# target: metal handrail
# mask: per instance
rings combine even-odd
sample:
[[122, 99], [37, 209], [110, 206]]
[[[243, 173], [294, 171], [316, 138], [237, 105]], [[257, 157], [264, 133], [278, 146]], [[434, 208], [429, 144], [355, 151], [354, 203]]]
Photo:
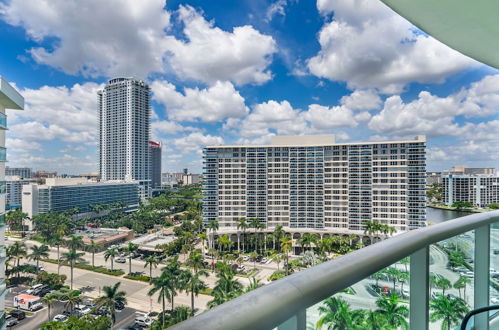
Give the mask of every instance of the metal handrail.
[[374, 273], [391, 265], [419, 250], [432, 244], [455, 236], [482, 226], [499, 221], [499, 211], [489, 212], [471, 215], [423, 228], [407, 232], [358, 250], [333, 260], [299, 272], [271, 283], [248, 293], [174, 326], [173, 329], [215, 329], [219, 330], [254, 329], [270, 329], [274, 328], [303, 310], [337, 293]]

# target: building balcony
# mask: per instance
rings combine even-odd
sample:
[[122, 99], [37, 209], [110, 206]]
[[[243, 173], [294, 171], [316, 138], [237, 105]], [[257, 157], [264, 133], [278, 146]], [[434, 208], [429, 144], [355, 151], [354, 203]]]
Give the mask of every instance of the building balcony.
[[[466, 311], [485, 308], [491, 304], [492, 296], [499, 284], [497, 278], [499, 273], [494, 270], [491, 262], [499, 249], [496, 227], [499, 223], [499, 211], [495, 211], [467, 216], [423, 228], [418, 228], [378, 242], [335, 259], [293, 274], [257, 289], [174, 326], [173, 329], [279, 329], [307, 329], [309, 325], [315, 326], [322, 315], [318, 308], [326, 299], [339, 298], [347, 302], [349, 313], [358, 309], [367, 311], [377, 309], [376, 303], [384, 294], [397, 296], [398, 305], [408, 309], [405, 321], [410, 329], [419, 330], [440, 327], [442, 320], [437, 323], [430, 320], [430, 315], [434, 315], [434, 310], [429, 307], [436, 301], [453, 301], [466, 306], [458, 315], [458, 322], [453, 322], [452, 329], [464, 319]], [[492, 313], [477, 313], [472, 320], [474, 329], [499, 329], [499, 319]], [[430, 285], [430, 275], [442, 277], [452, 282], [443, 295], [442, 290]], [[466, 294], [452, 287], [457, 278], [464, 278]], [[459, 265], [451, 263], [451, 258], [457, 251], [464, 259]], [[392, 280], [390, 273], [405, 274], [405, 280]], [[334, 322], [324, 325], [336, 328]], [[352, 219], [351, 224], [361, 224]], [[354, 225], [352, 230], [362, 230]]]

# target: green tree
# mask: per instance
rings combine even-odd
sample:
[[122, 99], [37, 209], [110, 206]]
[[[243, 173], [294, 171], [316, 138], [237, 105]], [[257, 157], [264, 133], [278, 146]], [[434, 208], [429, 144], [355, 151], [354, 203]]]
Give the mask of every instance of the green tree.
[[75, 263], [79, 262], [83, 262], [82, 255], [83, 257], [84, 253], [80, 253], [75, 250], [76, 249], [72, 249], [67, 252], [62, 254], [62, 259], [70, 264], [70, 288], [73, 289], [73, 272]]
[[20, 262], [21, 259], [27, 256], [26, 247], [26, 246], [23, 242], [17, 241], [11, 245], [7, 247], [6, 252], [7, 258], [11, 259], [15, 259], [17, 272], [17, 278], [19, 279], [20, 274], [19, 270]]
[[81, 249], [84, 245], [83, 238], [82, 236], [72, 235], [71, 235], [69, 239], [65, 242], [68, 249], [75, 249], [73, 250]]
[[243, 287], [241, 283], [234, 278], [234, 274], [231, 270], [227, 272], [219, 272], [217, 275], [218, 279], [215, 286], [212, 291], [212, 295], [214, 299], [208, 302], [208, 307], [211, 308], [226, 302], [242, 294]]
[[105, 251], [104, 256], [106, 262], [107, 262], [109, 258], [111, 261], [111, 270], [114, 270], [114, 258], [116, 258], [119, 254], [119, 250], [116, 248], [109, 248]]
[[441, 275], [437, 275], [435, 285], [442, 290], [442, 295], [445, 295], [445, 291], [448, 289], [452, 288], [452, 283], [448, 279]]
[[217, 220], [213, 220], [209, 222], [207, 226], [207, 230], [211, 230], [212, 231], [211, 240], [211, 248], [215, 249], [215, 236], [216, 232], [219, 228], [219, 224]]
[[393, 284], [393, 291], [397, 290], [396, 289], [396, 283], [400, 275], [400, 270], [399, 270], [395, 267], [389, 267], [383, 272], [392, 280]]
[[154, 255], [150, 255], [144, 259], [145, 263], [144, 268], [149, 267], [150, 273], [149, 277], [152, 279], [152, 267], [157, 268], [158, 263], [159, 265], [159, 261], [158, 258]]
[[132, 264], [132, 254], [136, 252], [137, 251], [139, 247], [138, 245], [131, 242], [127, 242], [129, 243], [125, 246], [124, 251], [127, 255], [128, 253], [129, 265], [129, 274], [133, 273], [132, 272], [131, 270]]
[[185, 281], [185, 291], [191, 294], [191, 312], [193, 316], [195, 311], [194, 304], [194, 297], [197, 297], [200, 292], [208, 288], [206, 284], [201, 278], [201, 276], [208, 277], [208, 273], [202, 269], [200, 270], [194, 270], [191, 272], [185, 272], [187, 277]]
[[29, 219], [28, 215], [20, 210], [16, 210], [10, 211], [6, 213], [6, 222], [9, 227], [10, 230], [19, 230], [23, 231], [24, 229], [24, 220]]
[[397, 329], [401, 328], [404, 329], [408, 329], [408, 323], [406, 319], [409, 315], [409, 310], [407, 306], [399, 304], [399, 299], [395, 293], [388, 297], [383, 297], [377, 300], [376, 303], [378, 309], [375, 311], [383, 315], [386, 320], [388, 325], [392, 328]]
[[453, 287], [459, 291], [459, 296], [461, 299], [461, 289], [465, 290], [464, 291], [463, 297], [465, 301], [466, 299], [466, 287], [471, 284], [471, 279], [468, 278], [464, 276], [460, 275], [460, 276], [456, 282], [454, 283]]
[[312, 234], [308, 233], [304, 233], [298, 241], [299, 243], [302, 248], [302, 252], [306, 251], [303, 249], [306, 247], [311, 247], [316, 241], [316, 237]]
[[459, 210], [472, 208], [473, 206], [473, 204], [471, 202], [467, 201], [457, 201], [453, 203], [452, 206], [453, 207]]
[[320, 317], [316, 325], [316, 329], [322, 329], [324, 326], [327, 329], [349, 330], [354, 329], [358, 329], [358, 325], [364, 318], [364, 312], [361, 310], [356, 310], [352, 311], [349, 304], [343, 299], [339, 297], [331, 297], [324, 300], [321, 306], [318, 308]]
[[42, 301], [46, 303], [47, 305], [47, 311], [48, 321], [50, 321], [51, 317], [51, 308], [53, 304], [57, 301], [58, 301], [57, 295], [53, 294], [48, 294], [50, 295], [44, 295], [46, 296], [42, 297]]
[[127, 301], [126, 296], [126, 291], [119, 291], [119, 289], [121, 282], [117, 282], [112, 286], [104, 286], [103, 289], [104, 295], [101, 296], [95, 299], [96, 305], [100, 307], [104, 307], [110, 314], [112, 324], [114, 324], [116, 320], [116, 305], [121, 304], [126, 305]]
[[79, 290], [74, 290], [70, 289], [72, 290], [63, 290], [59, 295], [59, 299], [65, 303], [65, 309], [74, 310], [75, 306], [76, 306], [82, 302], [81, 293]]
[[162, 306], [162, 328], [166, 327], [165, 326], [166, 304], [166, 300], [173, 302], [173, 297], [176, 293], [176, 289], [175, 284], [176, 280], [174, 276], [171, 272], [167, 270], [163, 270], [160, 276], [155, 278], [152, 278], [151, 281], [152, 288], [149, 290], [148, 295], [151, 296], [158, 292], [158, 302], [161, 302]]
[[104, 316], [94, 318], [89, 315], [79, 318], [75, 315], [70, 317], [67, 321], [63, 323], [58, 321], [52, 321], [43, 323], [40, 328], [42, 330], [99, 330], [107, 330], [111, 328], [111, 322], [109, 318]]
[[[243, 252], [245, 249], [245, 238], [246, 230], [250, 227], [246, 218], [241, 218], [236, 220], [237, 224], [237, 228], [238, 230], [242, 230], [243, 246]], [[241, 251], [240, 246], [240, 236], [238, 232], [238, 251]]]
[[57, 249], [57, 253], [58, 269], [57, 274], [61, 273], [60, 272], [60, 247], [63, 241], [62, 236], [63, 235], [53, 235], [46, 240], [50, 246], [54, 247], [54, 245]]
[[48, 273], [44, 271], [45, 272], [39, 272], [36, 277], [36, 282], [41, 284], [48, 285], [51, 289], [55, 289], [56, 290], [61, 288], [64, 284], [67, 277], [66, 275], [61, 275], [53, 273]]
[[49, 256], [49, 249], [47, 245], [43, 245], [37, 246], [38, 245], [35, 245], [31, 246], [31, 253], [27, 256], [29, 260], [33, 260], [36, 261], [36, 268], [39, 269], [39, 261], [44, 258], [48, 258]]
[[[289, 252], [291, 251], [292, 247], [292, 240], [290, 236], [288, 235], [286, 235], [282, 237], [280, 241], [280, 246], [281, 250], [285, 255], [286, 264], [289, 264]], [[286, 267], [286, 275], [290, 274], [289, 273], [288, 267]]]
[[101, 245], [97, 243], [92, 239], [91, 241], [90, 239], [90, 244], [88, 244], [86, 248], [88, 252], [91, 252], [92, 256], [92, 267], [95, 267], [94, 258], [95, 260], [95, 253], [99, 251], [101, 249]]
[[430, 321], [433, 322], [440, 320], [442, 321], [441, 329], [444, 330], [446, 329], [449, 330], [453, 327], [459, 324], [469, 310], [464, 300], [460, 298], [449, 298], [441, 294], [437, 294], [435, 298], [430, 301], [430, 308], [431, 312], [430, 317]]

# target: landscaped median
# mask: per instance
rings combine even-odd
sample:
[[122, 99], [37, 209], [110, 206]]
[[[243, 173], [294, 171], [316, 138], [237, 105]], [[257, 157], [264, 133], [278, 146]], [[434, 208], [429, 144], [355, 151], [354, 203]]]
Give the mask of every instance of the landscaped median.
[[[107, 268], [80, 263], [77, 263], [73, 265], [75, 268], [87, 270], [103, 274], [115, 276], [120, 276], [124, 274], [125, 274], [125, 272], [121, 270], [111, 270]], [[55, 264], [59, 264], [59, 262], [55, 259], [41, 259], [41, 261], [50, 263]], [[66, 262], [61, 261], [59, 265], [64, 266], [70, 267], [70, 264]]]

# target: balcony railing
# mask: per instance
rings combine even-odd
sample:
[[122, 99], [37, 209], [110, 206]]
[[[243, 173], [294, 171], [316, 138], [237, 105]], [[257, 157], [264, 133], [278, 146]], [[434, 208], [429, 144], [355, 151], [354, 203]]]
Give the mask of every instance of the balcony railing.
[[[430, 260], [430, 250], [441, 254], [450, 241], [466, 237], [472, 241], [466, 250], [475, 259], [468, 262], [473, 271], [465, 274], [473, 280], [468, 292], [473, 291], [467, 302], [475, 308], [488, 306], [490, 301], [490, 244], [491, 224], [499, 223], [499, 211], [495, 211], [467, 216], [438, 224], [410, 231], [382, 241], [311, 268], [301, 271], [248, 293], [174, 326], [173, 329], [275, 329], [306, 329], [309, 316], [307, 309], [361, 281], [370, 281], [373, 274], [378, 272], [406, 257], [410, 260], [408, 265], [409, 287], [408, 293], [409, 317], [408, 322], [411, 329], [428, 329], [430, 322], [429, 314], [430, 290], [430, 261], [435, 262], [436, 258], [433, 254]], [[474, 322], [476, 329], [489, 329], [489, 320], [487, 312], [475, 317]], [[442, 267], [448, 274], [452, 271], [446, 265]], [[405, 290], [401, 289], [402, 296]]]

